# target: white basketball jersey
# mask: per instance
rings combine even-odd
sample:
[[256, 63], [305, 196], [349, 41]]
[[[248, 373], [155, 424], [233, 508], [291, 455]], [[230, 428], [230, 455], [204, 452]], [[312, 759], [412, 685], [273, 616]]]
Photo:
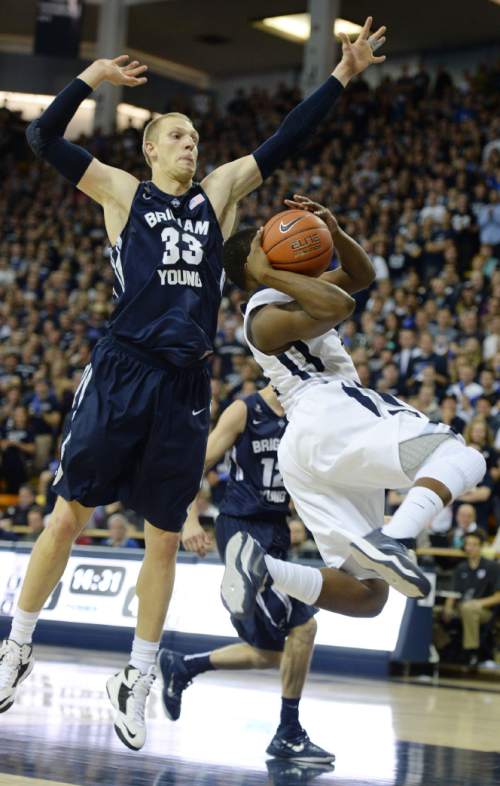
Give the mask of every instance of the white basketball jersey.
[[351, 358], [344, 348], [337, 331], [333, 328], [315, 339], [296, 341], [287, 351], [277, 355], [268, 355], [254, 347], [249, 336], [248, 327], [250, 315], [255, 309], [267, 304], [292, 302], [293, 298], [274, 289], [267, 288], [254, 294], [247, 304], [244, 321], [244, 331], [246, 340], [256, 360], [270, 381], [288, 415], [301, 397], [313, 387], [334, 381], [342, 380], [359, 382], [359, 378]]

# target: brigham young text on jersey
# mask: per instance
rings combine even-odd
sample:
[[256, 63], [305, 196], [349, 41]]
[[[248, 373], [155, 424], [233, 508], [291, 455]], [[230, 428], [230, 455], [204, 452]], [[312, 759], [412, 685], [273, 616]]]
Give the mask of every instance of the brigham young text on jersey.
[[112, 248], [111, 261], [115, 275], [114, 291], [116, 307], [109, 324], [112, 335], [121, 340], [137, 344], [179, 366], [188, 366], [212, 352], [224, 275], [221, 262], [223, 237], [212, 206], [201, 186], [194, 184], [185, 194], [175, 197], [163, 192], [150, 181], [139, 185], [131, 207], [128, 221]]

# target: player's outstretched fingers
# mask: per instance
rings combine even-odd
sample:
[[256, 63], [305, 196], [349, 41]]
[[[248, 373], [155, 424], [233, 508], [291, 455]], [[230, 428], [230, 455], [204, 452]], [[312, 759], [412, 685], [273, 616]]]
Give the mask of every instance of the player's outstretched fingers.
[[386, 25], [382, 25], [377, 31], [373, 33], [369, 36], [369, 40], [380, 40], [384, 35], [387, 29]]
[[288, 207], [298, 209], [308, 210], [314, 212], [315, 207], [319, 207], [318, 203], [314, 202], [308, 197], [304, 195], [298, 194], [294, 194], [292, 199], [285, 199], [284, 202]]
[[372, 16], [368, 16], [359, 35], [359, 39], [363, 39], [367, 40], [368, 39], [370, 35], [371, 27], [373, 20]]
[[341, 41], [342, 45], [343, 52], [345, 52], [351, 49], [352, 45], [350, 40], [346, 33], [342, 32], [340, 32], [337, 34]]
[[125, 54], [121, 54], [123, 55], [118, 56], [111, 61], [119, 66], [123, 66], [129, 58], [129, 55]]
[[373, 52], [382, 47], [386, 41], [386, 37], [382, 37], [382, 38], [377, 40], [373, 40], [371, 36], [368, 40], [368, 42]]
[[128, 77], [136, 77], [143, 73], [148, 69], [148, 65], [139, 65], [133, 66], [132, 65], [124, 70], [124, 74]]

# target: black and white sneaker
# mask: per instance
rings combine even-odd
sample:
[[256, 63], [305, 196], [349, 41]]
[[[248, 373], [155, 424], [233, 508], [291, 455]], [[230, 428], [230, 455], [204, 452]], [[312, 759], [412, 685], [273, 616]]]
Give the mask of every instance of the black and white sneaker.
[[390, 585], [407, 597], [423, 598], [427, 596], [431, 590], [431, 584], [423, 572], [412, 559], [409, 551], [402, 543], [383, 534], [381, 529], [375, 529], [366, 536], [353, 538], [350, 544], [352, 551], [352, 556], [361, 567], [372, 570], [376, 573]]
[[288, 737], [285, 733], [277, 731], [266, 751], [267, 755], [283, 759], [292, 760], [298, 762], [322, 764], [332, 764], [335, 760], [335, 755], [312, 743], [304, 729], [300, 729], [300, 731], [292, 737]]
[[34, 665], [34, 660], [32, 652], [32, 646], [29, 644], [18, 645], [13, 639], [6, 639], [2, 644], [0, 651], [0, 713], [6, 712], [14, 703], [16, 691], [19, 686], [29, 675], [33, 669]]
[[264, 558], [265, 553], [259, 543], [246, 532], [237, 532], [227, 543], [225, 555], [225, 569], [221, 587], [221, 593], [222, 603], [232, 616], [238, 619], [246, 618], [252, 614], [256, 603], [256, 598], [268, 575]]
[[145, 675], [138, 669], [129, 665], [109, 679], [106, 685], [108, 696], [115, 711], [114, 728], [121, 741], [132, 750], [138, 750], [143, 747], [146, 737], [145, 710], [146, 702], [153, 684], [156, 678], [156, 667], [152, 665]]
[[157, 665], [161, 673], [163, 682], [162, 701], [165, 713], [170, 720], [175, 721], [180, 717], [182, 697], [183, 692], [192, 682], [185, 665], [182, 654], [166, 649], [161, 649], [158, 654], [157, 659]]
[[266, 761], [270, 786], [307, 786], [316, 778], [325, 773], [330, 773], [334, 772], [334, 767], [330, 764], [309, 764], [296, 761], [274, 758]]

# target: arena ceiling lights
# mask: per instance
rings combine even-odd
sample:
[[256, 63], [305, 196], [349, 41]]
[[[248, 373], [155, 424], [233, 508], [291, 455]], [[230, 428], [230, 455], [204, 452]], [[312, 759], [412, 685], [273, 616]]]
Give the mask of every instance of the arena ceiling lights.
[[[309, 13], [298, 13], [279, 16], [263, 18], [254, 22], [252, 25], [261, 30], [297, 43], [303, 43], [309, 39], [311, 25]], [[362, 29], [360, 25], [341, 18], [335, 19], [333, 34], [337, 36], [340, 33], [346, 33], [349, 37], [358, 34]]]

